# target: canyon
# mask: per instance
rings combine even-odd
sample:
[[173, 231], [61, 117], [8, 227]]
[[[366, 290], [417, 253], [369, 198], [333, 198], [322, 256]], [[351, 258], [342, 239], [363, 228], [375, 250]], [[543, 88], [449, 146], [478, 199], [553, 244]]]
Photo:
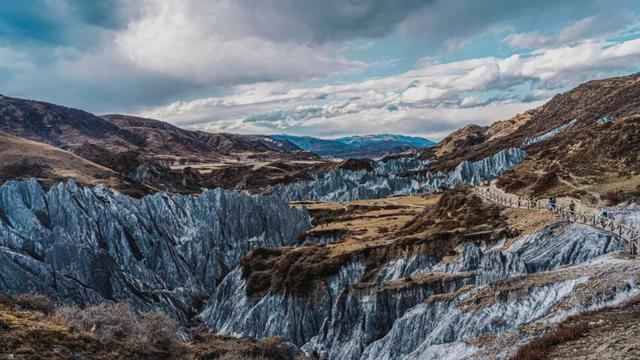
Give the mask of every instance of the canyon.
[[[136, 313], [160, 312], [176, 323], [185, 340], [199, 342], [209, 332], [224, 348], [238, 344], [282, 349], [293, 358], [332, 359], [430, 359], [525, 358], [526, 350], [571, 326], [581, 331], [548, 348], [561, 355], [569, 344], [587, 338], [606, 343], [601, 330], [623, 333], [615, 324], [598, 322], [607, 312], [623, 319], [626, 310], [635, 311], [640, 294], [640, 263], [615, 234], [595, 227], [572, 223], [544, 210], [508, 208], [479, 197], [472, 188], [488, 184], [524, 197], [562, 196], [609, 209], [624, 223], [634, 227], [640, 219], [637, 97], [608, 95], [640, 92], [639, 75], [584, 84], [538, 108], [488, 127], [467, 126], [429, 148], [373, 159], [350, 159], [339, 162], [321, 159], [287, 142], [273, 143], [262, 137], [213, 134], [183, 130], [158, 121], [117, 115], [99, 117], [77, 110], [3, 97], [2, 143], [3, 175], [0, 187], [0, 291], [13, 296], [37, 292], [62, 305], [85, 307], [108, 303], [128, 303]], [[1, 310], [26, 316], [13, 300], [3, 300]], [[0, 328], [16, 329], [13, 313], [0, 318]], [[18, 167], [27, 158], [33, 166]], [[599, 93], [605, 101], [592, 101]], [[51, 323], [37, 323], [50, 329]]]

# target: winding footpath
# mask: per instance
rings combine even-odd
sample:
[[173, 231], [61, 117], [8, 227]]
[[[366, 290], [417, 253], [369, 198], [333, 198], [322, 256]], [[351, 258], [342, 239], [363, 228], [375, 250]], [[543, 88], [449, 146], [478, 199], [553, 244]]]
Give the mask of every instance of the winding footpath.
[[559, 218], [563, 220], [586, 225], [594, 227], [612, 234], [624, 241], [625, 245], [625, 251], [635, 256], [640, 248], [640, 229], [623, 224], [617, 219], [600, 218], [598, 209], [587, 206], [579, 202], [574, 200], [576, 210], [572, 211], [569, 208], [570, 199], [558, 199], [556, 208], [552, 209], [548, 203], [541, 200], [534, 201], [532, 202], [517, 195], [505, 192], [493, 186], [487, 187], [480, 187], [476, 186], [473, 191], [483, 198], [494, 203], [507, 207], [532, 210], [533, 211], [553, 211]]

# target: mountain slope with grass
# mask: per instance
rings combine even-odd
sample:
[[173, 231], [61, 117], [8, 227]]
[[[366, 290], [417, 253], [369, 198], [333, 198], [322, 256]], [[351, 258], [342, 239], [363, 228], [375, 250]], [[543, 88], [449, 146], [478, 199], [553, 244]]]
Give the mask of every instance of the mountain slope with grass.
[[287, 140], [275, 140], [267, 136], [259, 136], [222, 133], [212, 133], [182, 129], [165, 122], [145, 118], [122, 115], [105, 115], [101, 118], [122, 129], [136, 134], [144, 139], [145, 145], [142, 151], [159, 156], [182, 158], [186, 161], [197, 162], [201, 160], [214, 159], [230, 155], [234, 153], [276, 153], [284, 158], [289, 153], [300, 153], [301, 149]]
[[[254, 167], [284, 162], [301, 163], [317, 161], [317, 156], [301, 149], [287, 140], [278, 140], [265, 136], [212, 133], [182, 129], [162, 121], [122, 115], [107, 115], [100, 117], [81, 110], [43, 102], [0, 96], [0, 140], [4, 146], [0, 149], [7, 159], [0, 169], [0, 178], [4, 180], [36, 178], [46, 187], [67, 179], [74, 179], [83, 184], [91, 185], [100, 183], [107, 184], [126, 193], [139, 196], [156, 191], [165, 191], [183, 193], [198, 193], [203, 189], [220, 186], [233, 187], [240, 186], [241, 180], [228, 184], [228, 179], [218, 180], [218, 175], [206, 176], [213, 169], [228, 173], [227, 168], [244, 169], [243, 177], [252, 176]], [[269, 177], [269, 179], [304, 177], [304, 174], [293, 174], [305, 170], [299, 168]], [[209, 171], [205, 172], [200, 170], [203, 166]], [[248, 169], [241, 167], [250, 164]]]
[[79, 183], [85, 185], [94, 185], [103, 184], [129, 195], [140, 196], [156, 191], [152, 188], [136, 182], [121, 175], [121, 173], [108, 167], [95, 163], [70, 152], [55, 147], [50, 145], [14, 136], [0, 131], [0, 183], [10, 180], [26, 180], [34, 177], [44, 186], [48, 188], [67, 179], [74, 179]]
[[563, 94], [557, 95], [544, 105], [505, 121], [498, 122], [488, 127], [468, 126], [450, 135], [433, 148], [427, 149], [422, 153], [422, 157], [436, 160], [430, 166], [430, 171], [445, 171], [453, 168], [463, 160], [477, 160], [505, 149], [515, 147], [524, 150], [528, 155], [524, 161], [510, 170], [499, 179], [499, 186], [506, 190], [524, 195], [547, 196], [553, 194], [569, 194], [591, 201], [596, 201], [610, 192], [618, 192], [619, 197], [631, 197], [640, 190], [640, 108], [640, 74], [623, 77], [590, 81]]

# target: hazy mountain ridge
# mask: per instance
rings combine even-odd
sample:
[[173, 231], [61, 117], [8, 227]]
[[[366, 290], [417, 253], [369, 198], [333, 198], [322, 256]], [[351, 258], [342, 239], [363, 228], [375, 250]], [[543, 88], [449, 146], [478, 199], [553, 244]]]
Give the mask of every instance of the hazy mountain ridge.
[[0, 131], [66, 149], [71, 149], [88, 143], [101, 146], [111, 151], [117, 152], [129, 150], [141, 151], [145, 156], [160, 155], [187, 156], [206, 158], [227, 155], [232, 152], [250, 151], [255, 152], [295, 152], [301, 149], [287, 141], [276, 141], [266, 136], [243, 135], [219, 133], [211, 133], [182, 129], [162, 121], [124, 115], [107, 115], [100, 117], [84, 111], [50, 103], [0, 96]]
[[288, 140], [305, 150], [318, 154], [320, 156], [346, 158], [372, 158], [401, 153], [411, 150], [424, 148], [435, 145], [435, 142], [424, 138], [389, 134], [380, 134], [376, 135], [352, 136], [333, 139], [324, 139], [307, 136], [279, 135], [271, 136], [276, 139]]
[[219, 155], [230, 155], [231, 153], [248, 151], [255, 152], [275, 152], [284, 153], [300, 151], [301, 149], [287, 140], [274, 140], [267, 136], [229, 134], [231, 133], [212, 133], [183, 129], [163, 121], [125, 115], [114, 115], [101, 115], [105, 120], [119, 127], [140, 135], [145, 138], [146, 144], [143, 150], [150, 153], [171, 155], [175, 156], [212, 157]]

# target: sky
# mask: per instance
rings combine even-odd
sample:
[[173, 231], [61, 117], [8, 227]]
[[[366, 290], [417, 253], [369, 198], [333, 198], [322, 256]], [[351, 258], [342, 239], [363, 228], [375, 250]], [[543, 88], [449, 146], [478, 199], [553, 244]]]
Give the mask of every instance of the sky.
[[96, 114], [123, 113], [165, 120], [181, 127], [210, 131], [250, 134], [296, 134], [330, 138], [348, 135], [392, 133], [422, 136], [437, 140], [468, 123], [487, 125], [539, 106], [555, 95], [586, 81], [638, 72], [640, 61], [640, 1], [547, 0], [191, 0], [0, 0], [0, 94], [33, 99], [79, 108]]

